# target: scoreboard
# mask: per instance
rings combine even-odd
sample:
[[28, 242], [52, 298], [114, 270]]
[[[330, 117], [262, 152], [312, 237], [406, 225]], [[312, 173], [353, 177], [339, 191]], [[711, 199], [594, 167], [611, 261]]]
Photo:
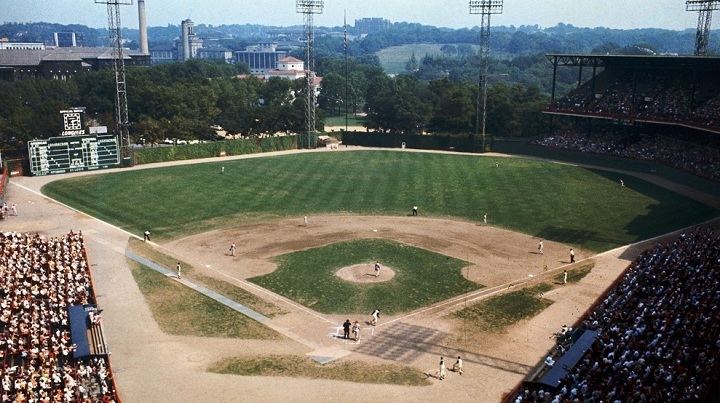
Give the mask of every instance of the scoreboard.
[[83, 135], [79, 136], [67, 136], [51, 138], [44, 140], [37, 140], [28, 142], [30, 169], [32, 175], [38, 176], [110, 168], [120, 165], [120, 156], [118, 138], [112, 135]]

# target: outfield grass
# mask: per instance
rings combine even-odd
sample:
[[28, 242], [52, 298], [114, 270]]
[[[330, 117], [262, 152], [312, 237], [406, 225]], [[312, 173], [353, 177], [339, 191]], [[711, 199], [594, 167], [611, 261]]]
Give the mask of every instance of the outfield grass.
[[276, 356], [231, 358], [224, 360], [213, 365], [208, 369], [209, 372], [247, 376], [272, 376], [335, 380], [374, 384], [388, 384], [414, 386], [423, 386], [430, 385], [426, 375], [416, 369], [392, 364], [372, 364], [359, 361], [345, 361], [323, 365], [319, 365], [304, 357], [281, 355]]
[[216, 337], [247, 339], [282, 339], [281, 335], [257, 322], [150, 269], [127, 259], [132, 270], [132, 274], [147, 302], [155, 320], [163, 331], [169, 334], [185, 336]]
[[585, 153], [577, 151], [545, 147], [527, 143], [523, 141], [494, 141], [493, 150], [499, 152], [517, 155], [523, 155], [561, 161], [632, 171], [640, 173], [649, 173], [692, 188], [720, 198], [720, 187], [717, 183], [692, 174], [657, 162], [627, 159], [608, 155]]
[[[596, 251], [608, 249], [672, 231], [714, 217], [718, 212], [707, 206], [638, 179], [625, 177], [626, 188], [619, 188], [617, 175], [557, 164], [519, 159], [503, 159], [500, 167], [496, 168], [494, 159], [475, 156], [386, 151], [359, 151], [355, 152], [301, 154], [94, 175], [52, 182], [43, 188], [44, 193], [72, 206], [137, 234], [149, 229], [157, 239], [167, 239], [257, 220], [278, 217], [334, 213], [389, 215], [407, 215], [412, 205], [417, 204], [422, 215], [458, 218], [480, 222], [484, 212], [488, 213], [489, 223], [544, 238]], [[220, 174], [220, 166], [225, 166], [225, 174]]]
[[471, 326], [487, 332], [500, 332], [507, 327], [520, 321], [534, 316], [552, 304], [551, 300], [540, 297], [541, 294], [551, 290], [553, 286], [545, 283], [490, 298], [456, 312], [455, 316]]
[[[308, 307], [323, 313], [354, 314], [368, 314], [380, 306], [384, 314], [391, 314], [410, 311], [481, 287], [467, 280], [462, 276], [461, 269], [469, 263], [443, 255], [390, 241], [365, 239], [339, 243], [289, 254], [278, 257], [278, 270], [270, 274], [249, 279], [256, 284], [292, 299]], [[393, 269], [396, 275], [392, 280], [383, 283], [365, 284], [350, 283], [339, 278], [334, 274], [340, 268], [357, 264], [376, 261]]]

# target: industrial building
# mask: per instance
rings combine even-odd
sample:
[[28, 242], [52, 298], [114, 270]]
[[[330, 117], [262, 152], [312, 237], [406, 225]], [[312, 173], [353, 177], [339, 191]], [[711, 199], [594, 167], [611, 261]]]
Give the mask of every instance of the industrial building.
[[0, 50], [45, 50], [46, 47], [44, 43], [30, 43], [10, 42], [4, 38], [0, 38]]
[[[48, 48], [40, 50], [10, 49], [0, 50], [0, 80], [15, 81], [31, 78], [42, 78], [60, 80], [66, 80], [81, 72], [111, 68], [114, 52], [113, 48], [100, 48], [71, 47], [67, 48]], [[150, 64], [150, 56], [136, 51], [124, 50], [124, 58], [126, 66], [146, 66]]]

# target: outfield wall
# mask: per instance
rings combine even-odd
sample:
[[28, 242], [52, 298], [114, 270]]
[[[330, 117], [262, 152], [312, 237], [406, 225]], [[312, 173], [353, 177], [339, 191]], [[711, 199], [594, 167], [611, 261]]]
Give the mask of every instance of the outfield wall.
[[236, 140], [222, 141], [198, 144], [174, 146], [170, 147], [158, 147], [138, 149], [134, 150], [133, 155], [133, 164], [137, 165], [171, 161], [197, 159], [259, 153], [297, 149], [298, 145], [298, 140], [297, 136], [284, 136], [280, 137], [258, 138]]
[[469, 152], [480, 152], [482, 144], [480, 139], [472, 138], [465, 136], [427, 135], [412, 135], [389, 133], [377, 133], [341, 132], [341, 138], [344, 145], [350, 145], [368, 147], [391, 148], [401, 148], [404, 142], [407, 148], [419, 149], [442, 150]]

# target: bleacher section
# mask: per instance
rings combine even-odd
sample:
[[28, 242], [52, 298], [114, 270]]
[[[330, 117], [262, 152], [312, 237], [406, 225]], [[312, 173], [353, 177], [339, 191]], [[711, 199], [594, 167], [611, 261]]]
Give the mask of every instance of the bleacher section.
[[[578, 88], [559, 98], [554, 98], [546, 113], [579, 116], [635, 122], [645, 122], [683, 126], [720, 133], [720, 77], [716, 74], [720, 69], [720, 57], [680, 57], [577, 55], [548, 55], [555, 68], [567, 66], [587, 70], [591, 67], [593, 72], [584, 76], [581, 69]], [[583, 77], [590, 76], [583, 84]]]
[[45, 239], [35, 234], [0, 233], [0, 389], [2, 401], [67, 401], [90, 401], [119, 402], [111, 370], [92, 281], [81, 233], [72, 233], [58, 238]]
[[706, 401], [720, 382], [720, 262], [720, 234], [707, 229], [683, 236], [671, 244], [660, 244], [645, 253], [632, 263], [622, 278], [598, 304], [580, 321], [584, 334], [568, 346], [561, 344], [550, 354], [562, 357], [553, 363], [549, 358], [551, 369], [543, 370], [547, 363], [542, 363], [518, 392], [505, 401], [558, 403], [562, 402], [639, 401]]

